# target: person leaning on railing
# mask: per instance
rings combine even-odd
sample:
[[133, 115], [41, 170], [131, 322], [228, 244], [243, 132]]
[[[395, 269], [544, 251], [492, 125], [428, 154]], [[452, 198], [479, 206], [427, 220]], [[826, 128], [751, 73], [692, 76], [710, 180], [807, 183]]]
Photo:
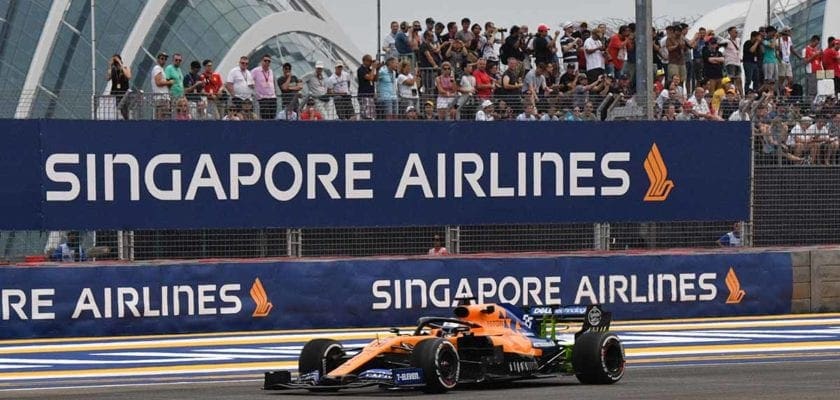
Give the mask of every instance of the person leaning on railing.
[[[419, 92], [417, 87], [418, 81], [412, 71], [411, 63], [406, 60], [400, 62], [399, 69], [399, 74], [397, 78], [398, 93], [399, 99], [399, 110], [407, 110], [410, 105], [414, 111], [418, 106], [419, 96]], [[402, 116], [406, 116], [404, 112]]]
[[438, 119], [443, 120], [452, 119], [450, 110], [454, 109], [455, 101], [458, 91], [458, 85], [453, 74], [451, 62], [444, 61], [441, 66], [441, 73], [436, 79], [436, 87], [438, 95], [437, 102]]
[[204, 82], [203, 92], [207, 99], [207, 108], [208, 118], [215, 119], [221, 119], [225, 113], [224, 106], [226, 101], [223, 97], [223, 81], [221, 75], [214, 70], [213, 62], [209, 59], [205, 59], [202, 63], [204, 70], [199, 78]]
[[174, 82], [165, 78], [164, 67], [169, 56], [164, 52], [160, 52], [157, 56], [156, 64], [151, 71], [151, 77], [153, 98], [155, 109], [155, 119], [169, 119], [171, 116], [171, 109], [169, 93], [170, 89]]
[[376, 102], [374, 98], [376, 94], [374, 84], [377, 80], [377, 76], [380, 65], [378, 61], [374, 61], [371, 55], [366, 54], [362, 58], [362, 62], [357, 71], [357, 89], [360, 114], [360, 118], [366, 120], [371, 120], [376, 119]]

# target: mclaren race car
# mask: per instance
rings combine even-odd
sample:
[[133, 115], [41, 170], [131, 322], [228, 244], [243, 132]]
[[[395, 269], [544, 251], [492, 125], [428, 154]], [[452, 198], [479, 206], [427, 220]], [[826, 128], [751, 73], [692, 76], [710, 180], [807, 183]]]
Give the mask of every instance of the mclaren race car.
[[[611, 384], [621, 380], [625, 369], [624, 349], [619, 337], [609, 331], [611, 315], [599, 306], [536, 307], [525, 313], [511, 307], [497, 304], [462, 304], [455, 308], [453, 317], [422, 317], [412, 334], [402, 334], [395, 327], [391, 331], [395, 336], [376, 339], [360, 349], [344, 348], [341, 343], [328, 339], [313, 339], [303, 347], [299, 360], [299, 375], [294, 379], [289, 371], [266, 372], [264, 382], [265, 390], [302, 389], [317, 392], [374, 386], [385, 388], [419, 388], [428, 393], [439, 393], [456, 388], [459, 384], [543, 378], [561, 375], [575, 375], [580, 382], [587, 384]], [[582, 322], [580, 330], [573, 334], [565, 322]]]

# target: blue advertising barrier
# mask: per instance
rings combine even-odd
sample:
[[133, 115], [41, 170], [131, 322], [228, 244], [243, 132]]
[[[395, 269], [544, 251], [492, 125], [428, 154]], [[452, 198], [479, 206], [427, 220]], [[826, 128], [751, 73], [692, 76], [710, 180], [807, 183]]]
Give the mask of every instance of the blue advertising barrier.
[[[281, 122], [128, 122], [45, 120], [24, 124], [27, 135], [13, 134], [11, 144], [0, 149], [7, 184], [15, 189], [4, 197], [0, 229], [182, 229], [201, 228], [377, 226], [624, 221], [743, 220], [748, 218], [750, 131], [748, 123], [673, 122], [533, 123], [332, 122], [285, 124]], [[0, 121], [5, 131], [19, 126], [17, 121]]]
[[294, 261], [146, 266], [0, 268], [0, 311], [3, 327], [0, 338], [83, 336], [319, 328], [402, 326], [413, 324], [422, 315], [449, 315], [457, 297], [472, 296], [480, 301], [510, 303], [521, 307], [552, 304], [603, 304], [619, 320], [646, 318], [724, 316], [790, 313], [792, 286], [792, 265], [789, 253], [759, 253], [747, 254], [516, 258], [455, 258], [388, 260]]

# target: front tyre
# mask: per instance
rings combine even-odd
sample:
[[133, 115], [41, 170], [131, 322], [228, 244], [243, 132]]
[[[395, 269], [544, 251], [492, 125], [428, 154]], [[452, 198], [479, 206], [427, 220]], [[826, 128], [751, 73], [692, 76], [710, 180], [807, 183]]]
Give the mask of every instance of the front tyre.
[[581, 383], [588, 384], [612, 384], [619, 381], [623, 377], [625, 369], [625, 361], [623, 345], [617, 335], [610, 332], [586, 332], [577, 338], [573, 348], [572, 361], [576, 376]]
[[314, 339], [305, 344], [302, 350], [299, 360], [299, 366], [298, 370], [301, 375], [317, 371], [322, 378], [340, 365], [345, 354], [342, 345], [337, 341], [330, 339]]
[[446, 340], [438, 338], [424, 340], [418, 343], [414, 348], [411, 355], [411, 366], [418, 368], [422, 368], [425, 381], [424, 393], [443, 393], [456, 387], [459, 378], [460, 366], [460, 362], [458, 354], [453, 344]]

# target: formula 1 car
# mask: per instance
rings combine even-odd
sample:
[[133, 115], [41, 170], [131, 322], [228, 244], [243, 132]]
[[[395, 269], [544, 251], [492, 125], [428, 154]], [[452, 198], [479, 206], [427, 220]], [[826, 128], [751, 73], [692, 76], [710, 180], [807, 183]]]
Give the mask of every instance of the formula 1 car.
[[[393, 336], [374, 340], [360, 349], [345, 349], [339, 342], [328, 339], [313, 339], [303, 347], [299, 360], [299, 375], [293, 380], [290, 371], [266, 372], [263, 388], [267, 390], [304, 389], [314, 392], [336, 391], [341, 389], [377, 386], [384, 388], [419, 388], [428, 393], [440, 393], [456, 388], [459, 384], [542, 378], [573, 374], [583, 384], [613, 384], [623, 377], [625, 369], [624, 348], [618, 336], [608, 331], [612, 315], [598, 306], [534, 307], [527, 313], [499, 304], [462, 304], [454, 310], [454, 317], [422, 317], [412, 334], [401, 334], [398, 329], [392, 327]], [[581, 329], [573, 334], [558, 334], [558, 330], [570, 329], [559, 324], [568, 321], [581, 321]]]

